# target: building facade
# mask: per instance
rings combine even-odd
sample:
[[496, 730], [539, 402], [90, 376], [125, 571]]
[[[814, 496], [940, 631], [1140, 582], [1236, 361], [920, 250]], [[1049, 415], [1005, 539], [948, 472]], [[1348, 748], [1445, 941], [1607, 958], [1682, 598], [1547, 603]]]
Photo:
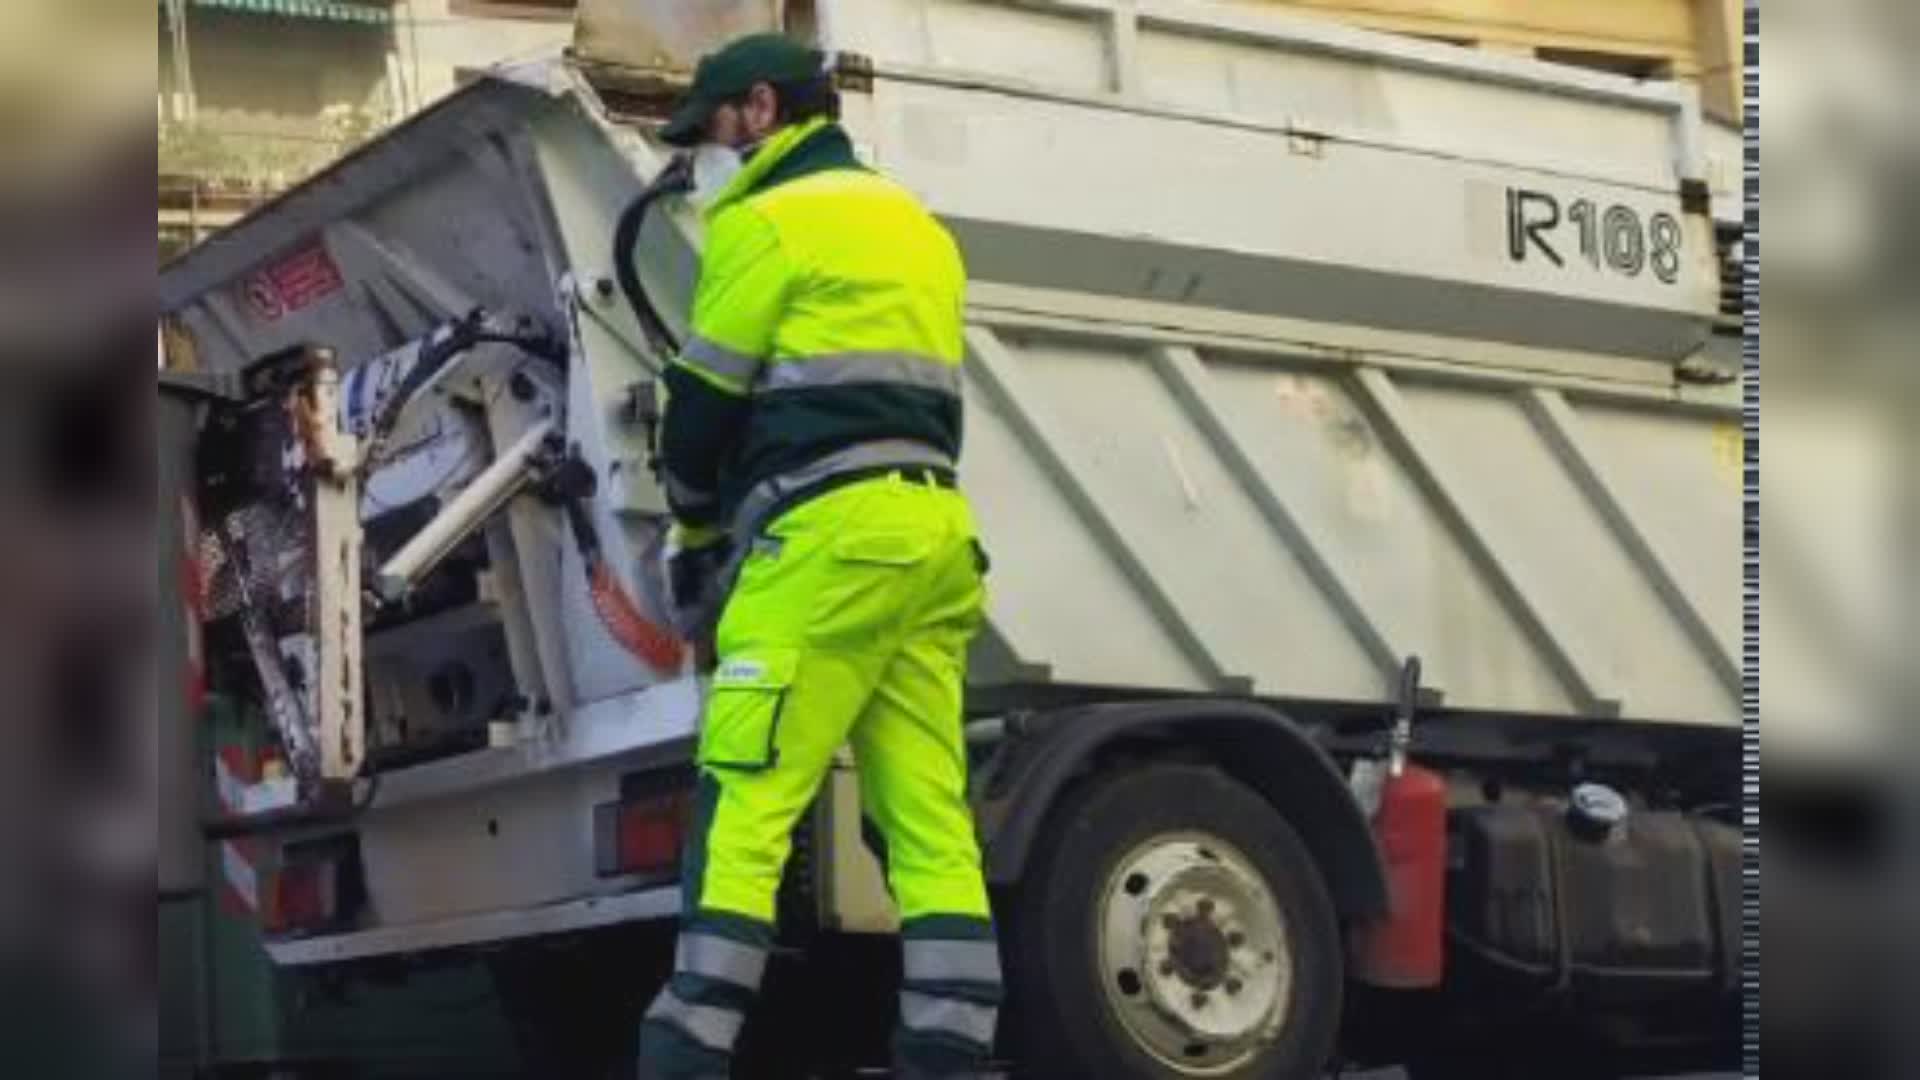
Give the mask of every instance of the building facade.
[[1449, 43], [1579, 66], [1642, 79], [1672, 79], [1699, 84], [1706, 114], [1724, 123], [1738, 126], [1743, 47], [1741, 0], [1239, 0], [1294, 10], [1302, 14]]
[[460, 0], [159, 0], [159, 255], [164, 261], [454, 88], [466, 74], [497, 63], [556, 52], [570, 37], [571, 2]]
[[369, 0], [161, 0], [159, 30], [159, 248], [163, 260], [331, 161], [365, 134], [391, 120], [403, 108], [396, 64], [394, 6]]

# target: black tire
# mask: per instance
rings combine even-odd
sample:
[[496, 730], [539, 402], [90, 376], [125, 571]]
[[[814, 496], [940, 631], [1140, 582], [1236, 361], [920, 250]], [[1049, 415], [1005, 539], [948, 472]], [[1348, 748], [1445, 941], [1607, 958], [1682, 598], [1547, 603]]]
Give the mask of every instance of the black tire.
[[[1145, 765], [1117, 769], [1086, 780], [1053, 810], [1008, 913], [1009, 1042], [1019, 1061], [1019, 1076], [1052, 1080], [1148, 1080], [1203, 1075], [1224, 1080], [1305, 1080], [1319, 1077], [1333, 1050], [1340, 1018], [1344, 963], [1340, 925], [1321, 875], [1292, 827], [1264, 799], [1215, 768], [1190, 765]], [[1269, 1042], [1229, 1052], [1247, 1056], [1212, 1062], [1210, 1072], [1172, 1065], [1132, 1032], [1104, 985], [1099, 906], [1122, 860], [1168, 836], [1213, 837], [1245, 858], [1270, 894], [1290, 954], [1291, 994], [1265, 1014], [1281, 1016]], [[1137, 999], [1140, 980], [1124, 971], [1115, 982]]]

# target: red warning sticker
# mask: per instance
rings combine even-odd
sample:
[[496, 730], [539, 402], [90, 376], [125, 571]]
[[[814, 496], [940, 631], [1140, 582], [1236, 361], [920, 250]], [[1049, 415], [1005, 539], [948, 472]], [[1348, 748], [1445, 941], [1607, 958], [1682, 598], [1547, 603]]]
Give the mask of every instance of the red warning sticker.
[[305, 308], [344, 287], [344, 278], [321, 242], [313, 242], [247, 278], [242, 288], [251, 310], [263, 320], [272, 321]]

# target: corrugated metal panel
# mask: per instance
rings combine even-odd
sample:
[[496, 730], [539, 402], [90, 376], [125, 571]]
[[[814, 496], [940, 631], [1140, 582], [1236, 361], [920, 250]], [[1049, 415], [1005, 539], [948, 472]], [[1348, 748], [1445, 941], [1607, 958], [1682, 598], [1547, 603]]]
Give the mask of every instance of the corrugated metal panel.
[[964, 473], [997, 559], [994, 625], [1020, 662], [1045, 665], [1059, 681], [1357, 700], [1385, 699], [1399, 658], [1416, 652], [1450, 705], [1482, 709], [1728, 721], [1736, 708], [1738, 473], [1720, 452], [1726, 420], [1649, 398], [1637, 403], [1524, 381], [1422, 376], [1356, 359], [1336, 364], [1275, 349], [1241, 352], [1146, 340], [1113, 323], [1072, 333], [996, 326], [987, 312], [970, 333], [971, 410]]

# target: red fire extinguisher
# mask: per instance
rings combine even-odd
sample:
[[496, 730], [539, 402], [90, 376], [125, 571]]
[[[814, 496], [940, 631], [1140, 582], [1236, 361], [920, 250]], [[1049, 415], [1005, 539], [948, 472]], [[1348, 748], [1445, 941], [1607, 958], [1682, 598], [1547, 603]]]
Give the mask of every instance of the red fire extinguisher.
[[1418, 691], [1420, 661], [1410, 656], [1403, 669], [1401, 687], [1384, 780], [1373, 826], [1386, 868], [1392, 906], [1387, 919], [1356, 931], [1352, 946], [1354, 976], [1363, 983], [1394, 989], [1417, 989], [1438, 986], [1443, 976], [1446, 831], [1446, 784], [1438, 773], [1407, 762], [1413, 712]]

